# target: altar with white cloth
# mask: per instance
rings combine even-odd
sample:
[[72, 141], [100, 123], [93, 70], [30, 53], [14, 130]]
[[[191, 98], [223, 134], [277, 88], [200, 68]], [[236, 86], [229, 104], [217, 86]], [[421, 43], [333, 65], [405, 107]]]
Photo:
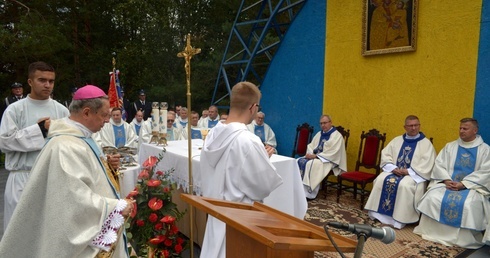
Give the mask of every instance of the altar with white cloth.
[[[303, 219], [306, 213], [307, 207], [306, 199], [300, 174], [296, 160], [292, 158], [274, 154], [271, 158], [272, 163], [283, 180], [283, 184], [274, 190], [268, 197], [264, 199], [264, 204], [293, 216]], [[139, 154], [139, 164], [141, 164], [150, 156], [154, 156], [158, 157], [163, 154], [162, 160], [157, 165], [156, 170], [166, 171], [173, 169], [172, 181], [176, 183], [179, 190], [174, 193], [173, 198], [178, 205], [181, 211], [188, 209], [188, 204], [180, 200], [180, 191], [188, 192], [189, 188], [188, 179], [188, 140], [181, 141], [169, 141], [163, 153], [163, 147], [152, 144], [143, 143], [140, 147]], [[200, 148], [204, 142], [200, 139], [192, 139], [192, 165], [194, 189], [195, 194], [201, 195], [200, 172]], [[199, 211], [195, 211], [197, 236], [195, 242], [201, 245], [205, 226], [205, 214]], [[181, 221], [189, 221], [188, 212], [185, 218], [180, 221], [180, 224], [185, 224]], [[184, 234], [186, 225], [178, 226]]]

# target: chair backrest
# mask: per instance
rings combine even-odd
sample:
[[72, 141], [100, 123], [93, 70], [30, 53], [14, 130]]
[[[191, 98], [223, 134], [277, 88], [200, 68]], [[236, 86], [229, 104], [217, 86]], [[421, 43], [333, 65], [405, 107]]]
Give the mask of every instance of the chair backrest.
[[386, 138], [386, 133], [382, 134], [376, 129], [371, 129], [366, 133], [363, 131], [361, 135], [361, 141], [358, 155], [358, 159], [356, 163], [356, 171], [358, 171], [361, 166], [370, 169], [375, 169], [378, 175], [380, 171], [380, 167], [381, 151], [383, 149]]
[[296, 129], [296, 135], [294, 143], [294, 149], [293, 147], [292, 157], [296, 157], [296, 155], [300, 156], [304, 156], [305, 155], [307, 150], [307, 146], [310, 142], [311, 140], [314, 128], [307, 123], [303, 123], [302, 125], [298, 125]]
[[347, 150], [347, 146], [349, 137], [350, 135], [350, 130], [348, 129], [343, 128], [345, 127], [339, 126], [335, 126], [335, 127], [339, 133], [343, 136], [344, 140], [344, 142], [346, 150]]

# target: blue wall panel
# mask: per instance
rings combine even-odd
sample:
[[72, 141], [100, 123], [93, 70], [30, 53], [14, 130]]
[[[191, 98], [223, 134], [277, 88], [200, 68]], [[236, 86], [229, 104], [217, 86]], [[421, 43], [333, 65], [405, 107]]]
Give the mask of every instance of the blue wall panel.
[[474, 110], [474, 117], [479, 120], [480, 129], [480, 133], [486, 142], [490, 144], [490, 103], [489, 99], [490, 93], [490, 0], [483, 0], [482, 13], [481, 18], [480, 37], [477, 69], [476, 84]]
[[296, 126], [305, 122], [315, 127], [315, 134], [319, 129], [319, 118], [322, 113], [323, 103], [324, 77], [325, 37], [326, 15], [326, 0], [308, 0], [303, 7], [287, 32], [284, 40], [274, 58], [265, 77], [261, 90], [263, 95], [261, 105], [266, 116], [264, 121], [269, 124], [275, 132], [278, 144], [277, 149], [280, 155], [290, 156], [293, 148]]

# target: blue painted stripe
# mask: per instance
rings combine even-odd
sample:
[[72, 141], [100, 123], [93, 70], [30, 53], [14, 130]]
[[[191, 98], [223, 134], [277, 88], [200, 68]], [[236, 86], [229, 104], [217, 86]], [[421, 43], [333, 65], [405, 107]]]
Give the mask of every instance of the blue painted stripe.
[[485, 140], [490, 140], [490, 101], [488, 101], [490, 94], [490, 0], [482, 0], [481, 24], [480, 29], [480, 37], [477, 68], [475, 97], [474, 108], [474, 117], [479, 120], [480, 128], [480, 133]]

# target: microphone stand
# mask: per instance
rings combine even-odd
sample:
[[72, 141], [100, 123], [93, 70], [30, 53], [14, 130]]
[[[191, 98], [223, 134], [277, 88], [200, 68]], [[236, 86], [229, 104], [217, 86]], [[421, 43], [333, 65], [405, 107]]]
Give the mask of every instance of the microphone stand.
[[363, 248], [366, 241], [368, 237], [367, 233], [362, 231], [361, 230], [358, 234], [357, 232], [357, 238], [358, 242], [355, 250], [354, 257], [355, 258], [360, 258], [362, 255]]

